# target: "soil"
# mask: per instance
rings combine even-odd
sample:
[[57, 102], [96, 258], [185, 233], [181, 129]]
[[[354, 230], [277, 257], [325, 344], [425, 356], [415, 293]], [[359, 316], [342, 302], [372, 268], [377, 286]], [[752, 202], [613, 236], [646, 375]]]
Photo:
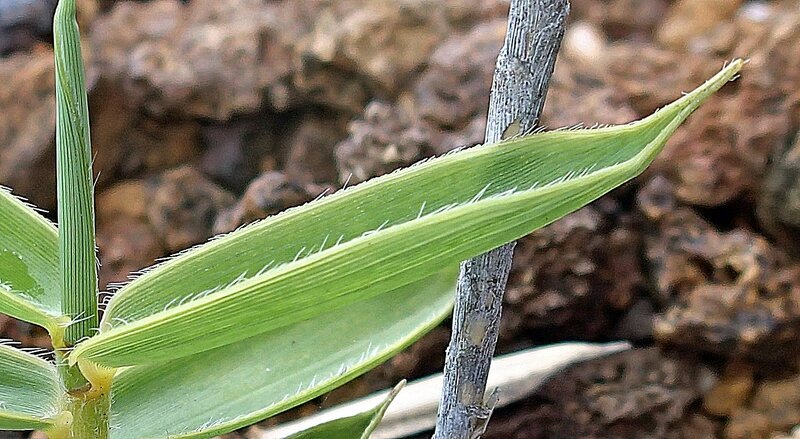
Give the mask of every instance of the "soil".
[[[576, 366], [555, 378], [529, 399], [495, 412], [485, 438], [786, 438], [800, 421], [800, 237], [800, 9], [795, 1], [691, 0], [573, 0], [569, 25], [541, 119], [545, 127], [625, 123], [648, 114], [691, 89], [735, 56], [751, 60], [739, 80], [726, 86], [681, 127], [646, 174], [595, 203], [519, 241], [506, 299], [498, 352], [568, 340], [631, 340], [637, 349]], [[323, 192], [367, 179], [457, 147], [482, 142], [493, 65], [504, 36], [507, 1], [429, 0], [186, 0], [79, 0], [88, 74], [97, 185], [97, 224], [102, 286], [126, 280], [128, 273], [212, 236], [314, 198]], [[55, 209], [54, 109], [51, 16], [55, 1], [6, 0], [0, 7], [0, 140], [0, 182], [52, 213]], [[441, 369], [449, 331], [447, 321], [405, 352], [345, 387], [266, 423], [273, 423]], [[42, 329], [0, 316], [0, 335], [34, 346], [49, 347]]]

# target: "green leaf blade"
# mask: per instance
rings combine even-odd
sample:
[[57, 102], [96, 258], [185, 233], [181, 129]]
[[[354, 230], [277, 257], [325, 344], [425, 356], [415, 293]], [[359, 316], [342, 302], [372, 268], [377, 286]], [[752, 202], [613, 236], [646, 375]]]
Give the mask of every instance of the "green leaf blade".
[[351, 439], [356, 438], [365, 439], [369, 439], [370, 434], [374, 431], [383, 417], [386, 411], [398, 393], [403, 387], [405, 383], [401, 382], [388, 394], [386, 399], [373, 409], [351, 416], [337, 419], [320, 424], [298, 433], [291, 435], [286, 439]]
[[[537, 229], [585, 205], [641, 173], [661, 149], [676, 127], [708, 96], [730, 80], [743, 65], [737, 60], [701, 87], [647, 118], [629, 125], [592, 130], [560, 131], [537, 134], [445, 156], [371, 181], [357, 187], [275, 217], [189, 253], [131, 283], [110, 303], [100, 335], [78, 346], [69, 361], [83, 359], [106, 366], [118, 367], [179, 358], [289, 325], [398, 288]], [[276, 241], [285, 247], [268, 246], [257, 249], [262, 253], [279, 254], [284, 264], [232, 284], [209, 290], [205, 274], [227, 264], [226, 254], [256, 254], [252, 244]], [[295, 228], [319, 220], [328, 228], [346, 218], [338, 244], [319, 251], [321, 245], [300, 247], [308, 235], [324, 243], [326, 236]], [[198, 298], [193, 291], [200, 286], [206, 288]]]
[[[114, 381], [111, 412], [112, 439], [173, 438], [205, 438], [235, 430], [291, 408], [333, 389], [376, 366], [403, 349], [439, 323], [451, 311], [457, 273], [457, 266], [447, 271], [405, 287], [405, 291], [381, 295], [352, 307], [220, 348], [170, 363], [135, 367], [119, 372]], [[174, 408], [183, 401], [179, 411]]]
[[56, 137], [57, 191], [59, 222], [59, 241], [60, 283], [62, 295], [62, 312], [74, 320], [66, 329], [64, 339], [68, 346], [72, 346], [81, 339], [94, 335], [93, 330], [98, 327], [97, 304], [97, 268], [94, 214], [94, 183], [91, 167], [91, 151], [88, 106], [83, 63], [80, 46], [80, 36], [76, 19], [76, 3], [72, 1], [58, 1], [54, 19], [54, 44], [56, 79]]
[[61, 389], [54, 366], [43, 360], [30, 354], [6, 345], [0, 344], [0, 430], [23, 430], [46, 429], [52, 425], [59, 412], [58, 400]]
[[42, 326], [52, 331], [56, 330], [58, 318], [61, 310], [58, 274], [58, 244], [57, 231], [54, 225], [4, 188], [0, 187], [0, 312], [15, 318]]

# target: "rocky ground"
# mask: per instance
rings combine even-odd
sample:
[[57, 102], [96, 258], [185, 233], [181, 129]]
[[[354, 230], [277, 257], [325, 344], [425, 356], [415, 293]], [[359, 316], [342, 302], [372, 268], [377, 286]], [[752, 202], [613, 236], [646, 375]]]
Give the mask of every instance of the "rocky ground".
[[[571, 368], [528, 400], [495, 414], [486, 438], [783, 438], [800, 422], [800, 238], [800, 8], [795, 1], [691, 0], [574, 0], [570, 22], [544, 110], [543, 124], [550, 128], [627, 122], [648, 114], [694, 87], [735, 56], [751, 59], [739, 80], [724, 87], [679, 130], [648, 173], [590, 206], [520, 241], [504, 309], [500, 352], [565, 340], [631, 340], [638, 349]], [[98, 194], [97, 209], [102, 285], [125, 280], [128, 273], [218, 233], [312, 199], [328, 188], [364, 180], [458, 146], [481, 142], [494, 60], [504, 37], [507, 3], [502, 0], [225, 0], [80, 0], [80, 21], [84, 29]], [[0, 180], [51, 213], [55, 207], [53, 62], [49, 19], [55, 0], [5, 0], [0, 5]], [[295, 411], [293, 415], [440, 369], [449, 333], [446, 323], [390, 362], [331, 395]], [[47, 336], [37, 328], [0, 316], [1, 335], [47, 348]]]

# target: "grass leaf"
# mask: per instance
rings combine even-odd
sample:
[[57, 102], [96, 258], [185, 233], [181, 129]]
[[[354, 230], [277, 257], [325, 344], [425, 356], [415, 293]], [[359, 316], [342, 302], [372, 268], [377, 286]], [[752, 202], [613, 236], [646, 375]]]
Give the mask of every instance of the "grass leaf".
[[93, 330], [98, 327], [97, 305], [97, 266], [94, 215], [94, 182], [91, 169], [91, 151], [88, 107], [83, 64], [80, 47], [80, 37], [76, 20], [76, 4], [74, 0], [58, 2], [54, 19], [54, 43], [56, 87], [56, 137], [57, 191], [59, 222], [59, 245], [60, 279], [63, 313], [75, 321], [66, 328], [64, 338], [67, 345], [72, 346], [80, 339], [94, 335]]
[[0, 430], [24, 430], [45, 429], [51, 426], [58, 413], [58, 400], [61, 389], [56, 372], [55, 367], [46, 361], [28, 353], [4, 344], [0, 344]]
[[355, 438], [368, 439], [370, 435], [375, 429], [383, 417], [387, 409], [398, 393], [406, 383], [402, 382], [392, 390], [384, 401], [374, 409], [355, 415], [330, 421], [313, 427], [305, 431], [293, 435], [286, 439], [351, 439]]
[[0, 188], [0, 312], [21, 320], [43, 326], [52, 332], [57, 330], [57, 321], [61, 313], [61, 305], [58, 272], [58, 242], [57, 231], [54, 225], [4, 188]]
[[[400, 287], [538, 229], [587, 204], [641, 173], [662, 149], [669, 136], [702, 101], [732, 78], [741, 67], [743, 61], [735, 61], [702, 86], [647, 118], [628, 125], [588, 130], [566, 130], [536, 134], [444, 156], [376, 179], [284, 213], [193, 250], [152, 271], [125, 287], [113, 298], [105, 314], [99, 335], [77, 346], [69, 361], [83, 360], [114, 368], [170, 360], [211, 349], [319, 315]], [[230, 278], [237, 270], [242, 276]]]
[[205, 438], [235, 430], [291, 408], [333, 389], [376, 366], [400, 351], [439, 323], [451, 310], [458, 269], [454, 267], [445, 272], [343, 309], [229, 345], [168, 363], [134, 367], [120, 371], [114, 380], [111, 411], [112, 439], [173, 438]]

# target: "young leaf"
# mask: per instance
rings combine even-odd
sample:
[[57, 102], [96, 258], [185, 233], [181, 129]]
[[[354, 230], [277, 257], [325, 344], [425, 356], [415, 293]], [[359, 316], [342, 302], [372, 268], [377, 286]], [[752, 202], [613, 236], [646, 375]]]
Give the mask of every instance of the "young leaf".
[[97, 264], [95, 250], [94, 202], [93, 198], [94, 182], [91, 170], [91, 152], [88, 107], [83, 64], [80, 48], [80, 37], [76, 20], [76, 2], [72, 0], [58, 1], [54, 19], [54, 49], [56, 73], [56, 138], [57, 190], [59, 225], [60, 290], [63, 294], [62, 311], [75, 321], [66, 328], [64, 339], [67, 345], [72, 346], [80, 339], [94, 335], [93, 330], [98, 327], [97, 304]]
[[59, 411], [58, 399], [61, 390], [56, 373], [55, 367], [46, 361], [30, 354], [0, 343], [0, 430], [24, 430], [45, 429], [51, 426]]
[[111, 411], [112, 439], [169, 438], [205, 438], [235, 430], [291, 408], [333, 389], [376, 366], [397, 353], [438, 324], [451, 310], [458, 269], [453, 269], [404, 287], [402, 291], [389, 292], [346, 308], [226, 346], [168, 363], [135, 367], [121, 371], [114, 379]]
[[373, 409], [353, 416], [333, 420], [313, 427], [305, 431], [293, 435], [286, 439], [351, 439], [355, 438], [364, 439], [369, 439], [370, 435], [378, 425], [385, 413], [391, 403], [405, 384], [405, 382], [401, 382], [390, 392], [385, 401]]
[[[72, 363], [82, 359], [113, 368], [172, 359], [207, 350], [303, 320], [410, 283], [542, 227], [583, 206], [641, 173], [660, 151], [671, 134], [698, 105], [737, 73], [743, 61], [735, 61], [699, 88], [647, 118], [629, 125], [589, 130], [547, 132], [447, 155], [366, 183], [274, 217], [195, 250], [129, 284], [112, 301], [104, 316], [100, 334], [78, 346], [69, 358]], [[215, 270], [229, 274], [236, 258], [244, 254], [251, 259], [240, 280], [227, 285], [213, 284]], [[253, 273], [249, 268], [273, 258], [283, 265]], [[338, 236], [333, 246], [328, 238]]]
[[0, 313], [45, 327], [52, 332], [57, 330], [57, 319], [61, 315], [60, 294], [58, 275], [58, 256], [57, 231], [54, 225], [8, 191], [0, 187]]

